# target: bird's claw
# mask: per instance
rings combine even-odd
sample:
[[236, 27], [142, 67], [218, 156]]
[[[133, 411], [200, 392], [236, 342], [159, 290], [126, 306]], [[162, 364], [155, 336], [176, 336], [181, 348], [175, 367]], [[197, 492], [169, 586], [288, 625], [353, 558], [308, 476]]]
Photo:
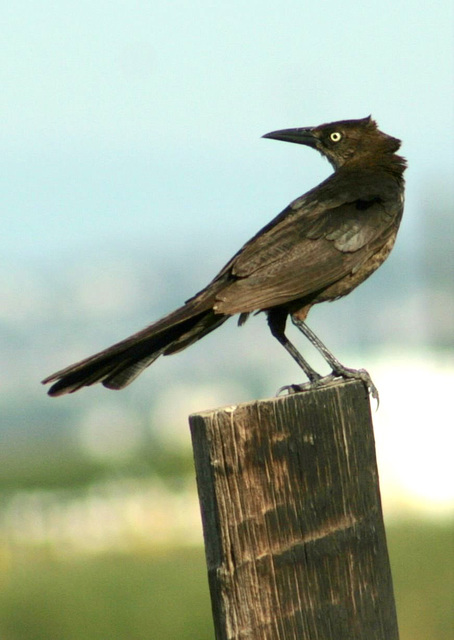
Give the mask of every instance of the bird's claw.
[[363, 369], [351, 369], [343, 366], [337, 370], [333, 371], [333, 375], [336, 377], [341, 377], [345, 379], [352, 379], [361, 381], [365, 386], [367, 391], [377, 403], [376, 410], [378, 410], [379, 404], [379, 395], [378, 390], [372, 380], [370, 375], [367, 370]]
[[347, 373], [346, 377], [362, 381], [365, 386], [367, 391], [377, 403], [377, 410], [379, 406], [379, 393], [377, 388], [373, 382], [370, 375], [367, 370], [363, 369], [356, 370], [352, 370], [346, 369]]
[[297, 384], [285, 385], [278, 389], [276, 396], [279, 396], [285, 392], [289, 395], [305, 391], [308, 391], [320, 388], [334, 385], [337, 381], [335, 376], [332, 374], [310, 381], [303, 383]]
[[379, 406], [379, 393], [368, 372], [364, 368], [359, 370], [342, 367], [342, 369], [334, 371], [330, 374], [315, 380], [300, 384], [294, 384], [282, 386], [277, 392], [276, 396], [286, 393], [289, 395], [301, 392], [335, 385], [338, 382], [339, 378], [359, 380], [363, 383], [367, 391], [377, 403], [377, 410]]

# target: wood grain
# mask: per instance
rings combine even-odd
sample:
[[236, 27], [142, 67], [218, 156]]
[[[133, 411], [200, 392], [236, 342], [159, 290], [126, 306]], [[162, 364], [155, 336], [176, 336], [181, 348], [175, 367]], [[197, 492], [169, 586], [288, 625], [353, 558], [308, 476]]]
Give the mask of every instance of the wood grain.
[[395, 607], [382, 513], [369, 401], [363, 385], [353, 381], [322, 389], [224, 408], [191, 416], [190, 421], [204, 532], [208, 573], [217, 640], [398, 640]]

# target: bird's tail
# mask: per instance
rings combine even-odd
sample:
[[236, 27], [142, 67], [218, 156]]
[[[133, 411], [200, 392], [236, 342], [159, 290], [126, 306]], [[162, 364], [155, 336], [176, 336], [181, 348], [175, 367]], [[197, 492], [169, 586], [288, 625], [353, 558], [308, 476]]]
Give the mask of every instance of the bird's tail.
[[128, 385], [148, 366], [161, 355], [169, 355], [180, 351], [218, 327], [229, 318], [229, 315], [217, 314], [210, 308], [197, 308], [192, 301], [139, 332], [101, 352], [57, 372], [43, 380], [43, 384], [54, 382], [48, 392], [50, 396], [57, 396], [76, 391], [81, 388], [99, 382], [109, 389], [120, 389]]

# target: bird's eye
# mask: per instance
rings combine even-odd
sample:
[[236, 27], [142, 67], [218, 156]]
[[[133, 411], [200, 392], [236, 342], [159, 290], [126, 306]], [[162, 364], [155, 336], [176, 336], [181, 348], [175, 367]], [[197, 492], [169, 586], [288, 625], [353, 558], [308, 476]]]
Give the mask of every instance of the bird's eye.
[[330, 134], [330, 140], [333, 142], [339, 142], [341, 139], [342, 138], [342, 134], [339, 132], [335, 131]]

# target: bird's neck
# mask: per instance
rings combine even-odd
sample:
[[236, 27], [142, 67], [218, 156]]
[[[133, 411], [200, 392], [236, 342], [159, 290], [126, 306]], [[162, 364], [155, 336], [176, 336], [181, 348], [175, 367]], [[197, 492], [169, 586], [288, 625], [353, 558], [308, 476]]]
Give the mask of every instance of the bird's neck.
[[405, 158], [394, 153], [386, 152], [381, 154], [373, 153], [365, 153], [353, 158], [338, 169], [345, 171], [373, 172], [379, 170], [391, 175], [397, 180], [403, 182], [403, 174], [407, 165]]

